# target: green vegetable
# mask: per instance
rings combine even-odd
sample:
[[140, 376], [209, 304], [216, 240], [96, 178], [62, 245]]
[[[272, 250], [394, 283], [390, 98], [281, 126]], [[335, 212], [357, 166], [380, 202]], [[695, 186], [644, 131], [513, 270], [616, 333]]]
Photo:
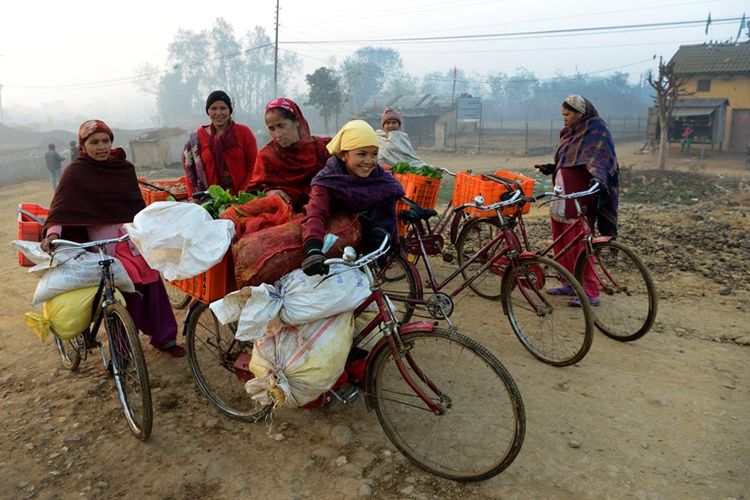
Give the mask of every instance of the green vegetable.
[[405, 174], [412, 173], [421, 176], [431, 178], [442, 179], [442, 174], [440, 171], [429, 165], [424, 165], [418, 168], [412, 166], [407, 162], [398, 162], [391, 167], [391, 172], [399, 174]]
[[260, 191], [256, 193], [248, 193], [241, 190], [237, 196], [232, 196], [230, 192], [217, 185], [212, 185], [208, 187], [207, 191], [211, 198], [211, 200], [201, 205], [211, 214], [214, 219], [218, 219], [219, 215], [232, 205], [241, 205], [257, 198], [265, 196], [264, 192]]

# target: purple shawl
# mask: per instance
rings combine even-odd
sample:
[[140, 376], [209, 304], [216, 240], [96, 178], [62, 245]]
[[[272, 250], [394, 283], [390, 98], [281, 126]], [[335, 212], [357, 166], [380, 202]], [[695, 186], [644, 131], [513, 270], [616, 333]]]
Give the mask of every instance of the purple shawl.
[[332, 199], [336, 202], [337, 208], [345, 210], [351, 213], [366, 212], [388, 202], [394, 202], [404, 194], [402, 186], [391, 174], [378, 165], [369, 176], [364, 178], [349, 174], [346, 170], [342, 160], [335, 156], [328, 159], [325, 167], [315, 175], [311, 183], [312, 186], [318, 185], [324, 187], [331, 193]]

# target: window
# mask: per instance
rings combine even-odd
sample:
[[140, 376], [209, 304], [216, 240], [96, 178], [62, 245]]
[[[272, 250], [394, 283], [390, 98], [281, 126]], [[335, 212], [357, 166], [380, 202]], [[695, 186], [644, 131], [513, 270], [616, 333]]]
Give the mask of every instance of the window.
[[695, 89], [699, 92], [706, 92], [710, 91], [711, 87], [711, 80], [709, 79], [702, 79], [697, 81], [697, 89]]

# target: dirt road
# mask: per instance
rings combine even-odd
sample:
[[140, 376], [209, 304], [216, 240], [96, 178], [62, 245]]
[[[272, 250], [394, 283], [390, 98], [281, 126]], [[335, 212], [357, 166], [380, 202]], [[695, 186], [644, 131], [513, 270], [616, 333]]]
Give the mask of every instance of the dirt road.
[[[725, 160], [695, 160], [690, 164], [677, 157], [673, 164], [686, 174], [650, 175], [641, 171], [653, 163], [653, 157], [631, 155], [621, 147], [622, 163], [633, 170], [622, 198], [622, 238], [642, 250], [661, 292], [657, 324], [645, 338], [631, 344], [617, 343], [597, 333], [590, 354], [578, 365], [558, 370], [538, 362], [517, 342], [498, 304], [467, 295], [458, 304], [454, 317], [460, 330], [487, 345], [514, 375], [523, 396], [528, 418], [526, 440], [518, 458], [505, 473], [480, 484], [461, 485], [422, 473], [399, 454], [383, 434], [374, 414], [367, 413], [361, 403], [352, 409], [336, 405], [316, 411], [281, 409], [265, 424], [242, 424], [221, 416], [207, 404], [195, 387], [184, 359], [174, 360], [146, 346], [155, 410], [154, 433], [147, 444], [130, 436], [110, 381], [97, 376], [101, 366], [90, 357], [74, 375], [61, 368], [51, 342], [43, 346], [23, 322], [37, 280], [20, 269], [8, 242], [16, 237], [15, 208], [20, 201], [47, 205], [51, 194], [46, 180], [0, 187], [1, 238], [0, 292], [5, 303], [0, 315], [0, 409], [5, 430], [0, 436], [0, 497], [5, 498], [326, 498], [578, 498], [745, 498], [750, 495], [750, 351], [748, 263], [750, 259], [749, 172]], [[547, 159], [460, 158], [427, 154], [429, 161], [450, 167], [501, 168], [538, 163]]]

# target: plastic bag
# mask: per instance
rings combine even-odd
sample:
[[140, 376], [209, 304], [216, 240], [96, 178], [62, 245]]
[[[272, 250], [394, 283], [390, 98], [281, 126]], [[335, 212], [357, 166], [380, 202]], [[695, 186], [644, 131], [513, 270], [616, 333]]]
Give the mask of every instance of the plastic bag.
[[[58, 295], [43, 304], [42, 314], [34, 312], [26, 312], [25, 317], [26, 324], [31, 327], [39, 337], [41, 341], [45, 342], [49, 335], [53, 334], [64, 340], [69, 340], [87, 330], [92, 320], [93, 303], [98, 287], [87, 287]], [[124, 305], [125, 300], [119, 290], [114, 295]]]
[[[101, 279], [102, 272], [98, 263], [100, 259], [99, 254], [81, 249], [72, 249], [59, 251], [53, 257], [41, 250], [40, 243], [16, 240], [11, 243], [36, 264], [27, 271], [40, 277], [32, 301], [32, 306], [38, 306], [56, 296], [69, 291], [98, 285]], [[114, 262], [111, 267], [117, 288], [126, 293], [134, 293], [135, 289], [133, 283], [119, 259], [114, 258]]]
[[234, 235], [234, 223], [229, 220], [214, 220], [206, 210], [199, 205], [190, 203], [168, 202], [156, 202], [149, 205], [135, 216], [133, 222], [124, 224], [130, 238], [150, 267], [160, 272], [168, 280], [187, 279], [203, 273], [221, 261], [228, 249]]
[[248, 381], [245, 386], [246, 391], [255, 399], [267, 404], [301, 406], [313, 400], [332, 387], [344, 370], [347, 357], [351, 347], [354, 325], [352, 312], [348, 312], [303, 325], [283, 327], [276, 335], [255, 341], [249, 367], [255, 378]]
[[283, 300], [277, 288], [269, 284], [263, 284], [256, 287], [246, 287], [238, 291], [230, 293], [222, 299], [212, 302], [209, 306], [220, 323], [225, 324], [238, 321], [235, 338], [242, 341], [251, 341], [262, 338], [266, 333], [269, 322], [275, 319], [282, 307]]

